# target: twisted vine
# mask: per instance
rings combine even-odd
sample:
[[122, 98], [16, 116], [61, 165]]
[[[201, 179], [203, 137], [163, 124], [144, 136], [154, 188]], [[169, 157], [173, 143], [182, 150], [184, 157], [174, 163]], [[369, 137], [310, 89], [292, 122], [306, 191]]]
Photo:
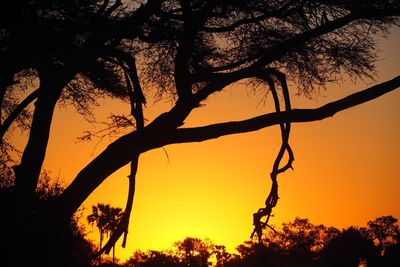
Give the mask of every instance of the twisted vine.
[[[282, 142], [278, 153], [275, 159], [270, 176], [271, 182], [272, 182], [270, 191], [265, 203], [265, 207], [261, 208], [253, 214], [253, 221], [254, 229], [250, 237], [252, 240], [256, 234], [259, 243], [262, 243], [262, 236], [263, 230], [267, 227], [275, 231], [269, 224], [269, 221], [272, 215], [272, 209], [276, 206], [279, 199], [278, 190], [278, 182], [277, 178], [279, 174], [284, 172], [290, 168], [292, 168], [292, 164], [294, 160], [294, 155], [291, 147], [289, 143], [289, 140], [291, 125], [290, 121], [285, 123], [280, 123], [281, 137]], [[282, 90], [285, 112], [290, 111], [291, 109], [290, 97], [285, 75], [282, 73], [274, 69], [266, 69], [265, 71], [258, 74], [257, 77], [267, 83], [273, 97], [276, 112], [281, 113], [281, 104], [275, 84], [278, 81]], [[281, 168], [282, 160], [286, 153], [289, 157], [285, 163]]]

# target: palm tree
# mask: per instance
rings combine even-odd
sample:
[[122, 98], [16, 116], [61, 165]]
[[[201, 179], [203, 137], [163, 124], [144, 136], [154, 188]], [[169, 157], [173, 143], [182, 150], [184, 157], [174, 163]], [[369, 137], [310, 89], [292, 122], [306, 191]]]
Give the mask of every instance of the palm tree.
[[[109, 207], [111, 208], [106, 211], [109, 213], [105, 214], [106, 216], [107, 225], [105, 231], [105, 232], [108, 236], [114, 232], [116, 230], [119, 223], [122, 218], [123, 214], [124, 214], [121, 208], [119, 208]], [[113, 253], [112, 260], [114, 264], [115, 256], [115, 242], [112, 248], [113, 249]]]
[[[96, 227], [99, 229], [100, 237], [99, 243], [100, 241], [99, 249], [101, 249], [103, 240], [105, 233], [108, 236], [114, 232], [117, 226], [123, 215], [122, 208], [116, 208], [112, 207], [108, 204], [97, 203], [99, 204], [92, 206], [92, 213], [87, 218], [90, 225], [96, 224]], [[115, 243], [113, 249], [113, 264], [115, 257]]]

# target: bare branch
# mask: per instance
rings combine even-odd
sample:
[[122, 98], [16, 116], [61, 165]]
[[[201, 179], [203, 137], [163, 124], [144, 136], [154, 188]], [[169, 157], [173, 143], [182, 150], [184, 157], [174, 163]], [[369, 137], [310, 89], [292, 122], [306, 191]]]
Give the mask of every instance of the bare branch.
[[390, 80], [353, 94], [341, 99], [327, 104], [318, 108], [312, 109], [294, 109], [288, 112], [274, 113], [270, 113], [253, 118], [241, 121], [221, 123], [206, 126], [191, 128], [181, 128], [176, 130], [176, 134], [171, 139], [169, 143], [199, 142], [220, 137], [226, 135], [255, 131], [260, 129], [284, 122], [307, 122], [321, 120], [332, 116], [338, 112], [366, 102], [376, 98], [396, 89], [400, 86], [400, 75]]
[[[254, 54], [225, 65], [216, 67], [211, 67], [205, 72], [196, 74], [192, 77], [194, 81], [208, 81], [210, 78], [215, 80], [218, 79], [224, 80], [229, 79], [231, 75], [240, 75], [239, 73], [252, 71], [256, 71], [266, 66], [279, 59], [292, 50], [300, 45], [344, 27], [355, 21], [367, 19], [375, 19], [384, 18], [388, 16], [397, 16], [400, 14], [400, 10], [395, 8], [390, 9], [376, 10], [374, 12], [367, 10], [357, 10], [331, 21], [328, 21], [315, 27], [290, 37], [277, 43], [270, 47], [261, 50]], [[234, 70], [241, 66], [243, 67], [238, 70]], [[226, 71], [224, 72], [219, 72], [217, 71]]]
[[4, 121], [4, 123], [0, 125], [0, 144], [3, 140], [4, 134], [5, 134], [11, 125], [22, 111], [33, 101], [38, 97], [39, 93], [39, 89], [36, 89], [23, 100], [8, 116]]
[[122, 243], [122, 247], [125, 247], [126, 245], [128, 231], [129, 221], [133, 205], [133, 202], [135, 193], [136, 177], [138, 166], [139, 156], [131, 161], [131, 172], [129, 176], [128, 175], [129, 181], [128, 196], [126, 205], [125, 210], [121, 219], [116, 229], [112, 233], [110, 238], [104, 246], [90, 258], [96, 258], [104, 252], [108, 254], [112, 248], [121, 236], [124, 233], [124, 238]]
[[[95, 258], [105, 252], [107, 255], [123, 233], [124, 237], [122, 244], [122, 248], [126, 246], [130, 216], [131, 214], [134, 199], [136, 184], [136, 177], [139, 161], [139, 154], [132, 159], [130, 166], [130, 175], [128, 175], [129, 181], [128, 195], [125, 210], [123, 215], [116, 228], [112, 233], [110, 238], [105, 246], [91, 257]], [[131, 115], [135, 118], [137, 130], [142, 130], [144, 127], [144, 121], [142, 105], [144, 105], [145, 101], [137, 73], [135, 59], [127, 55], [124, 57], [129, 67], [124, 69], [124, 73], [128, 92], [130, 97]]]

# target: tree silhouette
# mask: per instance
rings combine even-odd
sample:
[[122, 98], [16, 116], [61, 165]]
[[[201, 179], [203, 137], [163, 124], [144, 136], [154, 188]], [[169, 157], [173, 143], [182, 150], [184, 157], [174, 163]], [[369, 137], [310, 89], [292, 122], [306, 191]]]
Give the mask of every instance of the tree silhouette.
[[368, 228], [367, 229], [368, 233], [369, 233], [371, 238], [375, 241], [381, 254], [384, 255], [387, 248], [388, 247], [395, 244], [399, 242], [398, 238], [400, 234], [400, 230], [397, 224], [397, 219], [392, 216], [383, 216], [377, 218], [374, 220], [367, 223]]
[[216, 255], [215, 256], [216, 262], [215, 267], [223, 267], [227, 265], [230, 261], [232, 258], [232, 254], [228, 253], [225, 246], [223, 245], [215, 245], [212, 250], [212, 254]]
[[282, 224], [282, 229], [275, 232], [269, 232], [269, 234], [264, 237], [264, 242], [270, 250], [279, 255], [279, 259], [275, 265], [278, 266], [282, 265], [285, 266], [313, 266], [327, 243], [338, 236], [340, 232], [338, 229], [331, 227], [326, 227], [323, 225], [313, 225], [308, 219], [296, 217], [294, 221]]
[[133, 254], [133, 256], [129, 259], [128, 259], [125, 265], [127, 267], [179, 267], [188, 266], [183, 264], [182, 264], [176, 256], [166, 253], [158, 251], [150, 251], [146, 253], [138, 251]]
[[[117, 229], [117, 225], [118, 225], [123, 215], [122, 208], [118, 208], [112, 207], [108, 204], [97, 203], [99, 204], [92, 206], [92, 212], [87, 218], [89, 224], [96, 224], [96, 226], [99, 230], [100, 237], [99, 242], [99, 248], [101, 251], [104, 235], [109, 235], [113, 233]], [[113, 249], [113, 254], [112, 259], [114, 264], [115, 256], [115, 243]]]
[[175, 246], [177, 250], [177, 255], [181, 260], [184, 266], [197, 267], [205, 267], [210, 266], [209, 259], [212, 253], [213, 245], [209, 241], [191, 237], [187, 237], [183, 241], [175, 242]]
[[[262, 244], [253, 240], [247, 241], [235, 248], [239, 254], [232, 254], [227, 252], [224, 246], [214, 244], [207, 240], [202, 240], [198, 238], [189, 237], [174, 243], [175, 250], [161, 251], [150, 250], [146, 252], [135, 251], [130, 259], [125, 263], [125, 267], [160, 266], [199, 266], [211, 264], [206, 258], [212, 255], [216, 256], [211, 266], [231, 267], [260, 266], [274, 267], [305, 266], [309, 267], [350, 266], [358, 267], [362, 262], [368, 266], [397, 266], [399, 262], [398, 243], [388, 246], [384, 257], [380, 256], [379, 249], [365, 231], [365, 228], [350, 227], [341, 231], [335, 228], [322, 225], [315, 225], [305, 218], [295, 218], [295, 220], [283, 224], [274, 231], [264, 235], [264, 240]], [[204, 260], [200, 259], [201, 255], [205, 255]]]
[[248, 241], [236, 248], [239, 253], [239, 257], [233, 257], [227, 266], [241, 266], [239, 267], [252, 266], [258, 267], [267, 266], [276, 267], [280, 266], [284, 266], [284, 258], [286, 257], [279, 247], [273, 243], [269, 243], [265, 245]]
[[230, 263], [233, 255], [226, 251], [225, 246], [212, 244], [211, 240], [188, 237], [181, 241], [178, 241], [173, 244], [174, 249], [167, 251], [156, 251], [152, 250], [145, 252], [139, 251], [135, 251], [125, 264], [127, 267], [131, 267], [170, 266], [178, 267], [189, 266], [195, 267], [208, 266], [214, 266], [219, 267], [228, 266]]
[[343, 230], [338, 236], [327, 243], [322, 256], [322, 260], [323, 266], [336, 266], [349, 267], [358, 266], [361, 260], [366, 260], [368, 266], [380, 266], [379, 253], [378, 249], [374, 245], [372, 240], [365, 237], [360, 230], [354, 227], [350, 227], [350, 228]]
[[[14, 217], [16, 228], [28, 229], [19, 242], [29, 244], [29, 252], [41, 266], [65, 266], [63, 240], [70, 219], [83, 202], [107, 177], [126, 164], [131, 163], [130, 183], [125, 210], [118, 226], [100, 252], [109, 252], [121, 235], [125, 233], [124, 244], [135, 190], [135, 178], [139, 157], [144, 152], [170, 144], [204, 141], [226, 135], [248, 132], [279, 124], [281, 131], [281, 146], [271, 171], [272, 187], [263, 207], [254, 214], [254, 233], [261, 241], [262, 233], [278, 200], [278, 175], [291, 167], [294, 157], [289, 140], [291, 123], [321, 120], [341, 111], [374, 99], [400, 86], [400, 76], [373, 86], [315, 109], [293, 109], [290, 99], [294, 89], [288, 87], [289, 81], [298, 84], [301, 93], [311, 95], [317, 88], [339, 80], [345, 75], [362, 78], [372, 76], [376, 60], [375, 39], [383, 36], [390, 27], [399, 25], [400, 5], [399, 0], [368, 1], [289, 1], [200, 1], [150, 0], [146, 2], [92, 0], [50, 1], [33, 0], [29, 1], [14, 1], [0, 11], [0, 131], [2, 151], [10, 153], [9, 137], [13, 129], [12, 124], [23, 129], [30, 120], [28, 141], [14, 169], [17, 211]], [[74, 105], [81, 114], [90, 116], [90, 108], [98, 98], [104, 96], [122, 99], [131, 105], [130, 116], [116, 116], [111, 130], [116, 132], [124, 126], [118, 138], [83, 168], [63, 192], [44, 207], [37, 207], [35, 194], [47, 148], [54, 109], [58, 102]], [[187, 117], [209, 97], [244, 79], [256, 88], [272, 94], [275, 112], [244, 120], [189, 128], [183, 127]], [[146, 91], [142, 88], [154, 89], [160, 98], [167, 97], [173, 101], [173, 107], [153, 120], [145, 123], [143, 112]], [[33, 264], [20, 257], [15, 257], [22, 265]], [[25, 108], [34, 101], [35, 105], [31, 114]], [[27, 82], [28, 76], [37, 82], [34, 88]], [[49, 236], [48, 240], [37, 246], [41, 236]], [[9, 253], [16, 253], [17, 248], [9, 248]]]

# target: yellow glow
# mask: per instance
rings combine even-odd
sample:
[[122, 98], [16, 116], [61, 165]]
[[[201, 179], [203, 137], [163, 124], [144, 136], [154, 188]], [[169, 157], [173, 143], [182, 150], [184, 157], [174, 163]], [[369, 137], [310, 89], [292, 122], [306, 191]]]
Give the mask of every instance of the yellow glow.
[[[131, 219], [127, 246], [124, 250], [117, 246], [117, 256], [122, 260], [129, 258], [135, 249], [167, 249], [175, 242], [189, 236], [208, 238], [219, 244], [224, 244], [231, 252], [238, 245], [249, 238], [252, 228], [252, 213], [262, 206], [269, 189], [269, 173], [280, 142], [277, 128], [273, 127], [253, 133], [230, 136], [200, 143], [173, 145], [145, 153], [140, 159], [133, 213]], [[400, 144], [400, 91], [396, 90], [376, 100], [343, 112], [325, 121], [293, 125], [291, 141], [295, 154], [294, 171], [290, 170], [279, 177], [280, 199], [271, 222], [277, 225], [292, 220], [297, 216], [309, 218], [315, 224], [321, 223], [328, 226], [345, 227], [352, 225], [365, 225], [367, 221], [383, 215], [392, 215], [400, 219], [400, 195], [398, 191], [400, 187], [398, 164]], [[109, 140], [98, 143], [76, 143], [76, 137], [90, 127], [72, 108], [57, 110], [52, 127], [51, 137], [44, 167], [69, 182], [74, 178], [76, 174], [108, 144]], [[269, 110], [269, 106], [260, 105], [258, 99], [241, 86], [237, 86], [208, 100], [205, 107], [198, 108], [190, 117], [186, 126], [200, 125], [227, 120], [237, 120], [264, 113]], [[125, 166], [107, 179], [84, 204], [87, 215], [92, 205], [101, 202], [124, 208], [126, 199], [129, 168]], [[400, 40], [400, 35], [398, 31], [392, 38], [382, 46], [384, 60], [379, 65], [380, 82], [399, 74], [400, 55], [395, 46]], [[322, 91], [317, 100], [296, 99], [294, 106], [299, 107], [317, 106], [346, 95], [352, 91], [368, 87], [362, 82], [355, 85], [349, 83], [339, 86], [331, 86], [328, 91]], [[102, 117], [107, 117], [109, 113], [127, 113], [126, 106], [119, 103], [106, 102], [97, 112]], [[151, 108], [146, 115], [150, 120], [170, 105], [164, 103], [161, 108]], [[94, 228], [88, 237], [98, 242], [98, 231]]]

